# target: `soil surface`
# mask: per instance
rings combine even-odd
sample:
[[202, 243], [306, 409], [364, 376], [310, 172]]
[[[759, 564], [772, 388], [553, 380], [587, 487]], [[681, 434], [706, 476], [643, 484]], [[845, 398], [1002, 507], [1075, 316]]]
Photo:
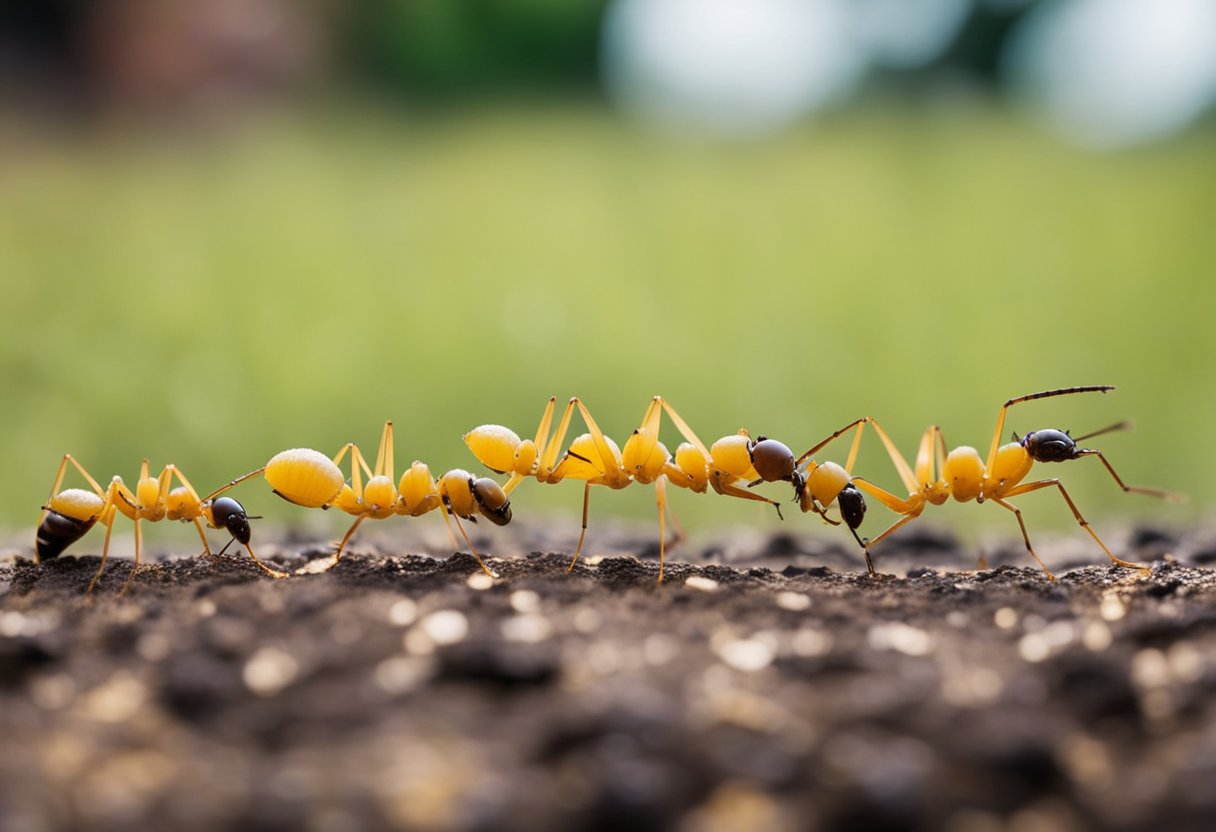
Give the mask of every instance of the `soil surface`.
[[[977, 571], [978, 554], [937, 533], [911, 530], [878, 554], [885, 577], [867, 578], [855, 551], [817, 538], [740, 532], [675, 550], [659, 587], [652, 531], [611, 529], [589, 543], [589, 557], [567, 575], [570, 529], [533, 528], [534, 555], [489, 560], [499, 578], [484, 576], [468, 553], [437, 558], [405, 553], [399, 537], [365, 538], [331, 571], [272, 581], [245, 556], [189, 557], [144, 565], [121, 596], [131, 561], [113, 561], [91, 601], [82, 594], [99, 560], [67, 555], [39, 566], [16, 553], [0, 566], [0, 828], [9, 832], [223, 828], [341, 832], [365, 828], [508, 830], [727, 830], [944, 829], [951, 830], [1214, 829], [1216, 820], [1216, 535], [1141, 529], [1110, 541], [1126, 556], [1152, 564], [1148, 572], [1116, 568], [1073, 535], [1040, 549], [1060, 578], [1053, 584], [1013, 540]], [[324, 544], [286, 541], [258, 552], [285, 570], [324, 562]]]

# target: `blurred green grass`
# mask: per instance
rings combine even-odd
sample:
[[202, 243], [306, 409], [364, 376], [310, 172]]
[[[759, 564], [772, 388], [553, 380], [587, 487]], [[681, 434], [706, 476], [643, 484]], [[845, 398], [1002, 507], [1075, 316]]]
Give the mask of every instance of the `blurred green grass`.
[[[384, 419], [396, 421], [398, 467], [420, 457], [437, 470], [474, 464], [460, 437], [477, 423], [500, 422], [530, 436], [547, 396], [581, 394], [608, 433], [623, 441], [653, 393], [666, 395], [707, 442], [745, 425], [802, 449], [859, 414], [875, 415], [910, 456], [925, 425], [940, 422], [950, 443], [987, 447], [997, 407], [1008, 397], [1052, 386], [1118, 384], [1113, 394], [1026, 405], [1007, 428], [1090, 428], [1132, 417], [1137, 430], [1101, 441], [1125, 480], [1186, 490], [1193, 500], [1182, 509], [1119, 493], [1095, 461], [1057, 469], [1091, 516], [1130, 512], [1178, 523], [1207, 511], [1216, 495], [1210, 474], [1216, 340], [1209, 323], [1216, 291], [1216, 154], [1207, 134], [1124, 155], [1087, 156], [997, 112], [855, 113], [756, 144], [724, 145], [642, 134], [591, 108], [531, 108], [419, 121], [351, 113], [265, 122], [222, 140], [98, 136], [8, 143], [0, 163], [0, 272], [5, 286], [0, 356], [6, 394], [0, 424], [7, 474], [0, 483], [0, 527], [32, 527], [61, 454], [70, 450], [101, 480], [119, 472], [131, 483], [143, 457], [179, 464], [202, 491], [257, 466], [279, 449], [301, 445], [332, 451], [351, 438], [372, 452]], [[686, 525], [756, 521], [756, 507], [677, 493], [672, 502]], [[579, 486], [542, 487], [531, 481], [517, 492], [516, 515], [579, 507]], [[593, 494], [593, 517], [653, 512], [652, 490]], [[258, 483], [238, 494], [251, 510], [284, 519], [299, 518]], [[1032, 527], [1072, 522], [1057, 498], [1028, 497]], [[894, 487], [896, 479], [876, 442], [863, 450], [859, 471]], [[976, 510], [982, 521], [1017, 534], [1010, 518]], [[785, 521], [811, 529], [811, 517]]]

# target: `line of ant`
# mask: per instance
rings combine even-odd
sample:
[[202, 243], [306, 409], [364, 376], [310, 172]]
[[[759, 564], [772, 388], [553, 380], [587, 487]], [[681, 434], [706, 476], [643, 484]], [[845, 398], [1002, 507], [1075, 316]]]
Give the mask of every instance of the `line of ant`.
[[[1055, 463], [1096, 456], [1125, 493], [1138, 493], [1173, 501], [1182, 499], [1181, 495], [1160, 489], [1127, 485], [1100, 450], [1080, 447], [1079, 442], [1130, 427], [1129, 422], [1119, 422], [1075, 438], [1069, 432], [1052, 428], [1033, 431], [1006, 444], [1000, 444], [1008, 409], [1023, 402], [1073, 394], [1113, 390], [1110, 385], [1061, 388], [1024, 395], [1006, 401], [1000, 409], [986, 461], [973, 446], [960, 446], [948, 451], [941, 429], [934, 424], [922, 436], [914, 468], [908, 464], [881, 426], [872, 417], [861, 418], [838, 430], [797, 459], [791, 482], [803, 512], [813, 511], [827, 519], [826, 509], [836, 500], [842, 518], [863, 550], [869, 575], [876, 575], [870, 549], [921, 514], [926, 505], [941, 505], [951, 498], [961, 503], [991, 501], [1014, 514], [1028, 552], [1052, 582], [1057, 579], [1033, 548], [1020, 510], [1008, 500], [1039, 490], [1056, 488], [1077, 521], [1115, 565], [1142, 570], [1149, 567], [1117, 558], [1088, 523], [1058, 477], [1024, 482], [1036, 462]], [[863, 428], [867, 423], [875, 430], [909, 494], [904, 499], [862, 477], [851, 477]], [[867, 540], [856, 533], [866, 512], [863, 490], [901, 517], [876, 537]], [[813, 455], [850, 430], [857, 431], [845, 467], [829, 462], [816, 462]]]
[[[494, 576], [460, 522], [481, 516], [500, 526], [511, 522], [510, 494], [528, 477], [549, 485], [569, 478], [584, 483], [581, 533], [568, 572], [576, 566], [586, 537], [591, 485], [620, 489], [634, 482], [654, 485], [659, 518], [659, 583], [664, 579], [667, 516], [676, 530], [671, 545], [683, 538], [667, 500], [667, 483], [702, 494], [711, 486], [720, 495], [772, 504], [780, 516], [780, 503], [748, 489], [764, 482], [790, 482], [800, 508], [834, 525], [845, 524], [862, 549], [870, 576], [876, 574], [870, 549], [922, 513], [926, 504], [990, 500], [1015, 514], [1028, 552], [1053, 582], [1055, 578], [1032, 547], [1020, 510], [1007, 500], [1041, 489], [1057, 488], [1077, 520], [1115, 565], [1143, 570], [1144, 566], [1117, 558], [1091, 528], [1058, 478], [1024, 482], [1035, 462], [1061, 462], [1095, 455], [1123, 490], [1174, 500], [1179, 496], [1159, 489], [1126, 485], [1100, 450], [1079, 447], [1078, 442], [1128, 427], [1126, 421], [1074, 438], [1059, 429], [1036, 430], [1001, 446], [1007, 409], [1022, 402], [1071, 394], [1112, 390], [1110, 386], [1056, 388], [1011, 399], [1001, 407], [987, 461], [970, 445], [948, 451], [940, 428], [932, 426], [923, 434], [914, 469], [875, 420], [867, 416], [850, 422], [797, 457], [784, 442], [762, 436], [753, 439], [744, 428], [706, 447], [685, 420], [660, 396], [653, 397], [623, 448], [604, 434], [581, 399], [570, 398], [554, 431], [556, 397], [550, 397], [532, 441], [501, 425], [481, 425], [464, 436], [467, 447], [493, 472], [510, 475], [505, 484], [456, 468], [434, 479], [425, 463], [416, 461], [395, 481], [392, 421], [385, 424], [374, 466], [369, 466], [358, 446], [348, 442], [332, 457], [304, 447], [281, 451], [264, 465], [224, 485], [202, 498], [176, 466], [168, 464], [156, 479], [144, 460], [134, 493], [116, 476], [105, 490], [71, 455], [64, 455], [38, 526], [35, 560], [56, 557], [99, 522], [106, 528], [101, 564], [86, 593], [91, 593], [103, 574], [114, 522], [119, 512], [135, 523], [135, 566], [122, 587], [125, 592], [140, 565], [141, 521], [178, 520], [195, 523], [207, 555], [212, 555], [202, 524], [227, 530], [264, 572], [278, 579], [288, 575], [262, 562], [250, 547], [250, 517], [236, 500], [223, 496], [230, 489], [261, 474], [280, 498], [305, 508], [338, 508], [356, 518], [323, 568], [335, 566], [364, 520], [441, 511], [453, 542], [452, 520], [484, 573]], [[875, 430], [909, 494], [906, 499], [852, 474], [865, 425]], [[866, 514], [865, 492], [901, 517], [871, 540], [857, 532]], [[845, 464], [815, 460], [816, 454], [851, 431], [855, 432]], [[673, 456], [658, 438], [664, 413], [684, 439]], [[87, 480], [91, 489], [60, 489], [69, 463]], [[561, 452], [575, 410], [588, 429]], [[349, 461], [350, 477], [342, 473], [342, 461]], [[841, 520], [828, 515], [835, 504]]]

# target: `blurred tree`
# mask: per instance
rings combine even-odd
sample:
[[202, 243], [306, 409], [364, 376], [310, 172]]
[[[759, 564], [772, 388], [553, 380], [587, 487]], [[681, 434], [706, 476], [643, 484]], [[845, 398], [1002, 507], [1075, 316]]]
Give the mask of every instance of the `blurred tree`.
[[594, 89], [598, 81], [598, 42], [605, 0], [583, 0], [559, 4], [546, 0], [361, 0], [349, 10], [342, 38], [344, 61], [356, 74], [388, 88], [425, 99], [529, 89]]

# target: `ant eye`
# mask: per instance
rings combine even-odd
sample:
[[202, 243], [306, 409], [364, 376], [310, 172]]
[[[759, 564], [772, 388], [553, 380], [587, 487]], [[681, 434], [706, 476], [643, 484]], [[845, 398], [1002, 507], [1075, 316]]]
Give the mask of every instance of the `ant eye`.
[[795, 465], [795, 458], [789, 447], [779, 441], [762, 437], [750, 449], [752, 464], [762, 479], [769, 482], [778, 481], [791, 481], [794, 473]]

